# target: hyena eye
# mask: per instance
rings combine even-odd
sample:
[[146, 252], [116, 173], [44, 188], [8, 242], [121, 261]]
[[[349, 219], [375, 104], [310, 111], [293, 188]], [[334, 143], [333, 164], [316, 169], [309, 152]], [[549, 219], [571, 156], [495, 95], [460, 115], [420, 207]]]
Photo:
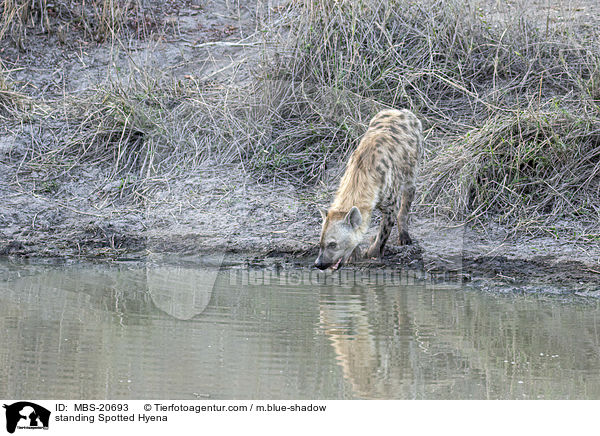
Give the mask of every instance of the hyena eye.
[[337, 246], [336, 242], [331, 242], [326, 246], [331, 249], [335, 249]]

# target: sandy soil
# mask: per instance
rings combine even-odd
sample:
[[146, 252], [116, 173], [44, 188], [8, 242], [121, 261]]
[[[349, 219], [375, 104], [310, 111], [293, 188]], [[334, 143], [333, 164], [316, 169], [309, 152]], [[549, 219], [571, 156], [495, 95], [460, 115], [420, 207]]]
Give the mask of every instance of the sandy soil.
[[[329, 182], [312, 187], [299, 189], [291, 184], [260, 184], [239, 167], [223, 167], [207, 164], [193, 173], [158, 184], [145, 202], [107, 201], [107, 193], [117, 188], [106, 182], [105, 168], [85, 168], [62, 176], [58, 190], [44, 189], [44, 172], [19, 172], [28, 135], [36, 134], [8, 126], [0, 134], [0, 255], [35, 257], [82, 257], [116, 259], [144, 258], [150, 254], [169, 253], [186, 256], [221, 251], [240, 254], [240, 258], [271, 266], [274, 260], [307, 266], [316, 254], [320, 223], [317, 205], [326, 206], [331, 200], [340, 170], [331, 172]], [[7, 67], [13, 69], [12, 77], [31, 95], [46, 99], [95, 87], [120, 68], [142, 67], [175, 77], [207, 77], [225, 82], [230, 79], [229, 72], [235, 69], [237, 80], [244, 80], [243, 70], [261, 53], [252, 45], [259, 40], [260, 14], [276, 14], [278, 2], [220, 1], [207, 0], [200, 3], [190, 2], [164, 11], [165, 34], [159, 38], [132, 41], [130, 47], [117, 47], [73, 38], [68, 44], [60, 44], [56, 38], [43, 36], [23, 54], [6, 41], [0, 43], [0, 56]], [[468, 227], [416, 212], [412, 218], [412, 233], [415, 245], [405, 248], [395, 247], [392, 235], [389, 253], [382, 262], [364, 262], [359, 267], [405, 265], [426, 270], [453, 270], [458, 264], [467, 277], [489, 276], [511, 281], [571, 281], [600, 284], [600, 244], [553, 238], [509, 237], [507, 229], [490, 226]], [[600, 16], [600, 7], [594, 2], [540, 2], [539, 9], [554, 20], [562, 19], [567, 9], [581, 19]], [[498, 13], [510, 10], [514, 2], [494, 1], [485, 6]]]

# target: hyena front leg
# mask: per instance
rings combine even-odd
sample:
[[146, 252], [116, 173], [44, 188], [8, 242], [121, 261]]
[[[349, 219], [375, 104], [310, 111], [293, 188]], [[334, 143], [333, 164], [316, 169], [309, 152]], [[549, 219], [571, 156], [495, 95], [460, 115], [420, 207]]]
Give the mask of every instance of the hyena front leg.
[[412, 202], [414, 198], [415, 192], [415, 186], [411, 185], [404, 188], [402, 192], [400, 211], [398, 215], [399, 239], [399, 246], [408, 245], [412, 244], [412, 240], [408, 232], [408, 216]]
[[371, 258], [381, 258], [383, 254], [385, 245], [388, 239], [395, 221], [395, 211], [383, 211], [379, 231], [375, 239], [372, 243], [367, 251], [366, 257]]

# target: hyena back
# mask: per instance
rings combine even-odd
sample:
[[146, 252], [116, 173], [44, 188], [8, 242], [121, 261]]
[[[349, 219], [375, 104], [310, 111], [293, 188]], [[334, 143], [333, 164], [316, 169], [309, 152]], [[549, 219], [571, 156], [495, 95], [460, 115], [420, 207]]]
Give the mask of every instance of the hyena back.
[[412, 244], [408, 231], [408, 215], [415, 192], [415, 182], [423, 150], [422, 124], [409, 110], [385, 110], [380, 112], [371, 120], [368, 130], [349, 160], [332, 205], [327, 211], [321, 210], [323, 220], [320, 243], [320, 251], [314, 265], [321, 269], [331, 268], [335, 270], [351, 259], [355, 260], [360, 256], [359, 245], [368, 229], [374, 208], [378, 208], [382, 215], [379, 231], [366, 253], [368, 258], [380, 258], [397, 216], [399, 228], [399, 245]]

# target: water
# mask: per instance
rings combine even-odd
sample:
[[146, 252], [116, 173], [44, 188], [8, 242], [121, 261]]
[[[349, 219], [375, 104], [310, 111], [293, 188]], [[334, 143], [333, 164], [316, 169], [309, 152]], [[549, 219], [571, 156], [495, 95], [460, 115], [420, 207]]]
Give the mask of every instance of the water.
[[28, 265], [2, 262], [0, 272], [0, 398], [27, 399], [349, 399], [353, 398], [442, 399], [533, 399], [600, 398], [600, 301], [594, 298], [517, 292], [491, 293], [474, 288], [462, 289], [413, 285], [349, 284], [339, 286], [304, 283], [294, 271], [283, 272], [284, 280], [269, 279], [267, 284], [247, 277], [248, 270], [191, 266], [146, 266], [139, 264], [97, 265]]

